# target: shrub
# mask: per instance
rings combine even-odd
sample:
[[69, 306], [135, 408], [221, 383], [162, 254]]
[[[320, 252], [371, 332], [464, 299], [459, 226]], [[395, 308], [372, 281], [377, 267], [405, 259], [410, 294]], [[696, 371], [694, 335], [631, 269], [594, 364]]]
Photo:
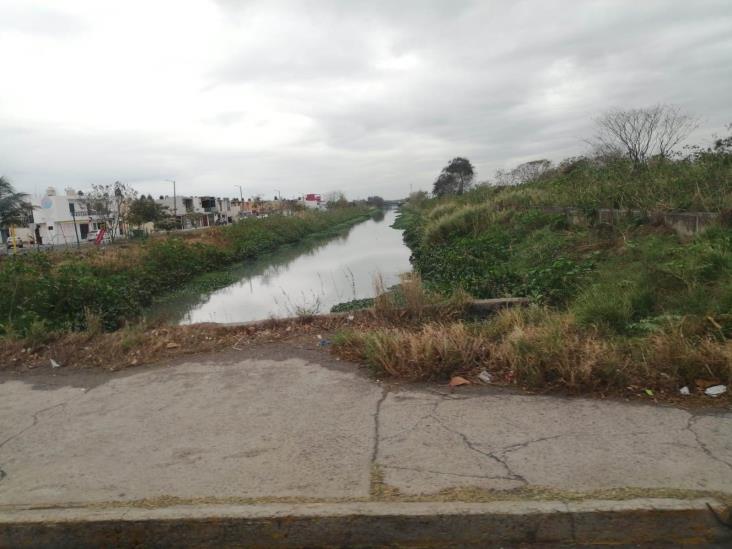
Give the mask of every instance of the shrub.
[[586, 326], [593, 326], [603, 328], [608, 328], [619, 333], [625, 332], [632, 323], [641, 318], [647, 316], [651, 312], [652, 300], [647, 288], [637, 279], [627, 279], [623, 280], [608, 280], [593, 284], [583, 290], [574, 301], [571, 308], [579, 324]]
[[480, 339], [472, 336], [468, 328], [463, 323], [445, 324], [427, 324], [415, 331], [397, 328], [377, 329], [366, 333], [351, 331], [341, 333], [334, 339], [334, 349], [343, 356], [352, 360], [365, 361], [372, 369], [376, 375], [387, 375], [411, 381], [443, 379], [460, 372], [466, 372], [483, 363], [486, 357], [486, 349]]

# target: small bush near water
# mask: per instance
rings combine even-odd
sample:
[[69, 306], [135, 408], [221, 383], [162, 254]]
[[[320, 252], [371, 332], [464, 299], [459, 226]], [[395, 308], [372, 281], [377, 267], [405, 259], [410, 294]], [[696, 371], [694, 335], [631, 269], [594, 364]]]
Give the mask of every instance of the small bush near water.
[[140, 315], [157, 296], [176, 288], [201, 273], [218, 270], [227, 265], [259, 256], [283, 245], [297, 242], [309, 235], [335, 232], [369, 217], [370, 212], [367, 208], [351, 207], [323, 212], [307, 212], [293, 217], [273, 216], [262, 219], [250, 219], [228, 226], [150, 239], [137, 243], [100, 249], [48, 253], [36, 252], [4, 258], [0, 263], [0, 335], [23, 336], [28, 333], [36, 339], [48, 331], [85, 330], [91, 317], [106, 330], [114, 330]]

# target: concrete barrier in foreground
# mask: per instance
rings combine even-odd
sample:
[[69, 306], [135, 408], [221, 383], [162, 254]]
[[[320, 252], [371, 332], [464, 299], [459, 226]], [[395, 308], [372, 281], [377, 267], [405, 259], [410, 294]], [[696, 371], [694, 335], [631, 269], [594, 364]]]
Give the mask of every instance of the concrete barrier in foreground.
[[85, 509], [79, 508], [0, 511], [0, 547], [38, 548], [137, 547], [272, 547], [276, 548], [336, 546], [409, 546], [432, 547], [466, 546], [485, 547], [513, 544], [675, 544], [716, 544], [720, 546], [732, 541], [732, 531], [706, 507], [709, 502], [724, 520], [729, 520], [729, 511], [713, 500], [636, 499], [624, 501], [589, 501], [572, 503], [532, 501], [481, 503], [392, 503], [384, 502], [325, 504], [195, 505], [149, 509], [124, 507], [105, 509]]

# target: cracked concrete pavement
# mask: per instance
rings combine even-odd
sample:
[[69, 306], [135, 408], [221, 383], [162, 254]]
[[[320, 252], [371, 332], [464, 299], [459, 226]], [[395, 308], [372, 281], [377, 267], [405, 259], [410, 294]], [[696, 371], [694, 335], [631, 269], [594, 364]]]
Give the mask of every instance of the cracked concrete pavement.
[[261, 348], [196, 358], [173, 364], [114, 373], [69, 371], [18, 376], [4, 373], [0, 379], [0, 511], [29, 506], [73, 506], [171, 498], [225, 501], [366, 501], [379, 498], [375, 483], [389, 488], [390, 497], [440, 497], [446, 490], [475, 489], [503, 493], [524, 489], [589, 493], [615, 489], [662, 490], [732, 494], [732, 411], [690, 412], [677, 408], [575, 398], [523, 395], [490, 388], [466, 387], [452, 393], [439, 386], [381, 385], [365, 377], [357, 368], [315, 351], [265, 346]]

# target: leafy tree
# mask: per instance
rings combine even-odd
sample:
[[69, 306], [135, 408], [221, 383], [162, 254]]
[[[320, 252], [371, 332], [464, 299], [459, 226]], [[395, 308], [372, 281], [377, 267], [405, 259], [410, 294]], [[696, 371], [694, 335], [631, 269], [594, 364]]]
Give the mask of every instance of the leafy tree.
[[15, 224], [21, 224], [25, 222], [32, 211], [32, 206], [26, 199], [28, 195], [24, 193], [16, 192], [10, 181], [0, 175], [0, 227], [6, 227]]
[[154, 227], [161, 230], [170, 231], [179, 228], [179, 224], [175, 217], [171, 215], [165, 215], [154, 222]]
[[166, 207], [155, 202], [149, 194], [146, 198], [144, 195], [130, 202], [127, 218], [130, 223], [138, 226], [150, 222], [156, 223], [160, 222], [166, 217], [168, 217]]
[[119, 229], [123, 223], [127, 222], [127, 216], [130, 204], [134, 201], [138, 192], [117, 180], [114, 184], [100, 185], [92, 185], [92, 190], [84, 196], [88, 212], [97, 216], [99, 220], [106, 224], [109, 236], [113, 240], [115, 239]]
[[457, 194], [458, 187], [456, 178], [452, 175], [448, 174], [443, 171], [436, 180], [433, 185], [433, 194], [438, 197]]
[[371, 196], [367, 198], [367, 203], [378, 208], [383, 208], [385, 203], [383, 197], [376, 195], [375, 196]]
[[435, 182], [433, 186], [433, 195], [440, 196], [456, 194], [461, 195], [465, 191], [469, 189], [474, 178], [475, 172], [471, 163], [468, 159], [461, 157], [455, 157], [443, 169]]

